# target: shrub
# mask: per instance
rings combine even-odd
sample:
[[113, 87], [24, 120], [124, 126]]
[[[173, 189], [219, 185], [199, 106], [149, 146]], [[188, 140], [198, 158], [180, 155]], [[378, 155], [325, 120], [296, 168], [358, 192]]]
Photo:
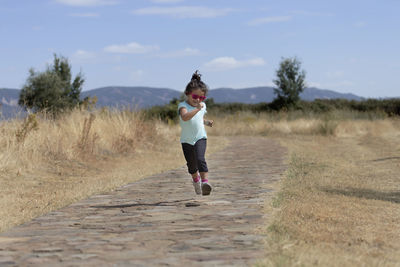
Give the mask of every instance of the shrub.
[[71, 83], [71, 67], [69, 64], [67, 59], [62, 57], [60, 58], [55, 55], [53, 65], [48, 67], [46, 71], [42, 72], [35, 72], [32, 68], [26, 83], [22, 88], [19, 99], [19, 105], [31, 110], [34, 112], [45, 111], [51, 114], [55, 115], [66, 110], [70, 110], [80, 104], [80, 94], [82, 86], [84, 82], [83, 76], [80, 72]]

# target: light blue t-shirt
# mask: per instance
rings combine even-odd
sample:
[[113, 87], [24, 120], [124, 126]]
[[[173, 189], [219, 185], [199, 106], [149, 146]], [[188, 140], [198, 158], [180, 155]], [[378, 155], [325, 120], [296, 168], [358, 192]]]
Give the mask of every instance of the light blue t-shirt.
[[187, 121], [183, 121], [179, 113], [179, 111], [182, 107], [186, 108], [189, 113], [196, 108], [192, 106], [185, 101], [178, 104], [178, 110], [179, 117], [180, 121], [181, 131], [180, 143], [187, 143], [193, 145], [199, 140], [207, 137], [204, 125], [204, 116], [206, 113], [206, 105], [203, 101], [203, 108], [191, 119]]

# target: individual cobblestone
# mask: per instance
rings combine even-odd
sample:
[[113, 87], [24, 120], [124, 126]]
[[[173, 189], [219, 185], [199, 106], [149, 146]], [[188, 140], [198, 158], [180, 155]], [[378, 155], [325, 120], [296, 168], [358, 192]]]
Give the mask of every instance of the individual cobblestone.
[[278, 143], [270, 139], [259, 137], [234, 137], [226, 149], [207, 158], [210, 170], [209, 178], [214, 190], [210, 196], [196, 196], [185, 167], [158, 174], [124, 186], [110, 193], [97, 195], [35, 219], [0, 235], [0, 266], [166, 266], [248, 266], [264, 255], [263, 241], [265, 237], [259, 229], [264, 226], [263, 206], [266, 198], [271, 195], [271, 184], [279, 179], [286, 167], [284, 163], [286, 152]]

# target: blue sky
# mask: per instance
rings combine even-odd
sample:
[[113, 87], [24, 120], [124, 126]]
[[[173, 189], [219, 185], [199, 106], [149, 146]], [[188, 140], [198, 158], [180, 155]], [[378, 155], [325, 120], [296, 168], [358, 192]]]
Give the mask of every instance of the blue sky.
[[108, 86], [148, 86], [169, 88], [183, 91], [193, 72], [199, 69], [205, 82], [212, 88], [225, 87], [240, 88], [256, 86], [271, 86], [281, 58], [296, 57], [301, 60], [308, 86], [355, 94], [366, 97], [398, 97], [400, 74], [400, 0], [337, 0], [333, 1], [319, 0], [284, 0], [280, 1], [258, 0], [52, 0], [0, 0], [0, 88], [21, 88], [25, 83], [30, 67], [42, 72], [52, 61], [54, 53], [68, 58], [75, 75], [81, 70], [86, 79], [84, 90]]

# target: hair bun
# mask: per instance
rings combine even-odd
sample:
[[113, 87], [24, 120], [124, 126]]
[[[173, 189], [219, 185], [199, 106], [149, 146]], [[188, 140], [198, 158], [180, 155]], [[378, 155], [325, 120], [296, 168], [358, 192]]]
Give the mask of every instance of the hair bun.
[[192, 74], [192, 79], [190, 80], [194, 81], [192, 80], [201, 81], [201, 75], [197, 69], [193, 75]]
[[190, 81], [187, 85], [185, 90], [185, 94], [188, 95], [194, 90], [195, 90], [199, 89], [203, 91], [205, 95], [207, 94], [208, 90], [208, 86], [202, 81], [201, 80], [201, 75], [197, 69], [195, 72], [195, 74], [194, 72]]

